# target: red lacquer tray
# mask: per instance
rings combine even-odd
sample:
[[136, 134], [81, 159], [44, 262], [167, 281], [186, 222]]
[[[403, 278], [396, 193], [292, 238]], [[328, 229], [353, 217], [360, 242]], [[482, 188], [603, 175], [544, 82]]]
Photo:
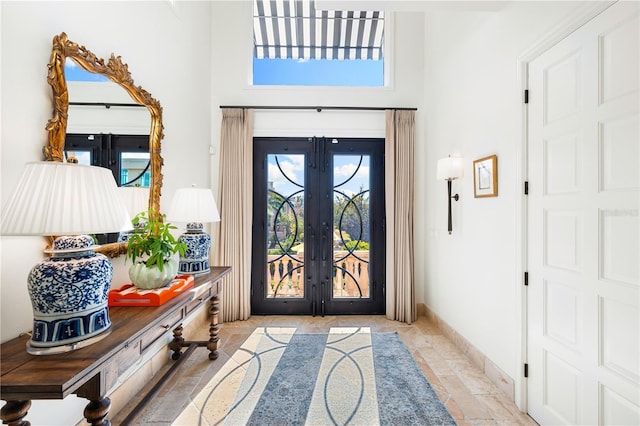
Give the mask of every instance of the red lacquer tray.
[[192, 275], [179, 275], [166, 286], [158, 289], [147, 290], [137, 289], [133, 283], [127, 284], [117, 289], [110, 290], [108, 296], [108, 306], [159, 306], [176, 296], [191, 288], [194, 284], [194, 279]]

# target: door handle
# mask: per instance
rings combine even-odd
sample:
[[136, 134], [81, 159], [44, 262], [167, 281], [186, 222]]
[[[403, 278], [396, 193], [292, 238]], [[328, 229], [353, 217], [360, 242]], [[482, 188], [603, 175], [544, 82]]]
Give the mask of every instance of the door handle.
[[321, 284], [321, 300], [320, 305], [321, 317], [324, 317], [325, 315], [325, 297], [326, 285], [326, 281], [322, 281]]
[[322, 222], [323, 231], [322, 232], [322, 261], [326, 263], [327, 257], [327, 249], [328, 237], [329, 227], [327, 222]]
[[316, 258], [316, 241], [315, 234], [311, 225], [308, 225], [308, 229], [310, 244], [310, 260], [315, 262]]
[[107, 162], [107, 166], [111, 166], [115, 164], [115, 162], [113, 159], [113, 151], [112, 153], [113, 146], [112, 148], [113, 143], [112, 138], [112, 134], [110, 133], [106, 135], [106, 144]]
[[323, 137], [321, 142], [322, 148], [321, 156], [322, 172], [325, 172], [326, 170], [327, 161], [326, 160], [326, 139]]
[[318, 154], [317, 145], [317, 138], [315, 137], [311, 137], [313, 138], [309, 138], [309, 140], [312, 144], [312, 154], [310, 155], [310, 159], [309, 164], [310, 168], [315, 169], [317, 165], [317, 158]]

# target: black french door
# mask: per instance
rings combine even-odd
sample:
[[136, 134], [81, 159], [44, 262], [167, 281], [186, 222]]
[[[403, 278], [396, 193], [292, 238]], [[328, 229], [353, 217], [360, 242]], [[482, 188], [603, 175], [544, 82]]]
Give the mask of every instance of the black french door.
[[120, 135], [110, 134], [67, 134], [65, 141], [65, 152], [68, 157], [75, 157], [80, 164], [92, 165], [109, 168], [112, 172], [118, 186], [133, 186], [150, 187], [150, 172], [149, 135]]
[[384, 215], [384, 139], [342, 138], [254, 138], [254, 190], [252, 268], [252, 314], [384, 314], [385, 252]]

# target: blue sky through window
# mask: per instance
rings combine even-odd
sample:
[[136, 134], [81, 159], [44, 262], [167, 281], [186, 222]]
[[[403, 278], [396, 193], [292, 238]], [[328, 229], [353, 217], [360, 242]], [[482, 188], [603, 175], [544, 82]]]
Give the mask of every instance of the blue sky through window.
[[[334, 185], [348, 181], [345, 185], [341, 185], [338, 189], [346, 194], [351, 196], [360, 192], [362, 188], [369, 189], [370, 157], [367, 155], [363, 156], [361, 165], [359, 155], [333, 155], [333, 169]], [[289, 179], [299, 185], [304, 185], [305, 157], [299, 154], [295, 155], [279, 155], [268, 155], [268, 175], [274, 190], [283, 195], [287, 196], [301, 189], [290, 182], [280, 171], [276, 163], [277, 156], [280, 167]], [[349, 180], [348, 180], [357, 169], [359, 171]]]
[[380, 60], [320, 60], [276, 59], [261, 59], [253, 57], [253, 79], [254, 85], [288, 85], [311, 86], [384, 86], [384, 61]]
[[67, 59], [65, 63], [64, 73], [66, 81], [81, 81], [85, 82], [89, 81], [98, 82], [105, 82], [110, 80], [107, 77], [100, 74], [97, 74], [86, 71], [79, 66], [71, 60]]

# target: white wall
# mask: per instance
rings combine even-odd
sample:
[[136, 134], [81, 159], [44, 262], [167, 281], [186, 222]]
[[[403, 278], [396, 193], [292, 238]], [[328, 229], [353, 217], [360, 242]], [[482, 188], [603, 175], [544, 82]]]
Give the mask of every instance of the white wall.
[[[42, 159], [41, 149], [47, 142], [46, 124], [52, 113], [50, 88], [46, 80], [53, 36], [65, 31], [71, 40], [85, 46], [101, 58], [108, 58], [111, 53], [122, 56], [136, 83], [151, 93], [163, 105], [164, 135], [162, 146], [164, 183], [162, 205], [166, 206], [176, 188], [194, 183], [204, 187], [209, 184], [210, 106], [210, 2], [169, 2], [164, 0], [139, 2], [17, 2], [0, 1], [2, 54], [1, 73], [1, 198], [4, 203], [15, 185], [25, 163]], [[44, 241], [37, 237], [2, 237], [0, 241], [1, 271], [0, 291], [1, 323], [0, 340], [6, 341], [32, 328], [32, 311], [26, 288], [26, 277], [31, 267], [43, 257]], [[28, 417], [34, 424], [72, 424], [79, 419], [86, 401], [69, 398], [63, 402], [35, 402]], [[121, 257], [114, 262], [116, 270], [113, 286], [129, 281]]]
[[[520, 333], [518, 325], [521, 306], [518, 287], [523, 285], [517, 266], [522, 253], [518, 217], [523, 185], [520, 176], [522, 93], [518, 75], [518, 56], [533, 45], [567, 15], [580, 6], [580, 2], [512, 2], [496, 13], [459, 13], [445, 12], [429, 13], [425, 15], [426, 123], [426, 150], [419, 155], [428, 170], [424, 182], [427, 199], [425, 231], [422, 235], [423, 240], [417, 252], [425, 266], [419, 275], [425, 284], [424, 300], [431, 309], [512, 378], [519, 376], [522, 367], [517, 363], [520, 352]], [[461, 200], [453, 203], [453, 235], [448, 235], [446, 229], [446, 184], [435, 180], [435, 167], [438, 159], [450, 154], [458, 154], [464, 158], [464, 178], [453, 182], [453, 191], [460, 194]], [[473, 160], [493, 154], [498, 156], [499, 197], [474, 199], [472, 164]]]

